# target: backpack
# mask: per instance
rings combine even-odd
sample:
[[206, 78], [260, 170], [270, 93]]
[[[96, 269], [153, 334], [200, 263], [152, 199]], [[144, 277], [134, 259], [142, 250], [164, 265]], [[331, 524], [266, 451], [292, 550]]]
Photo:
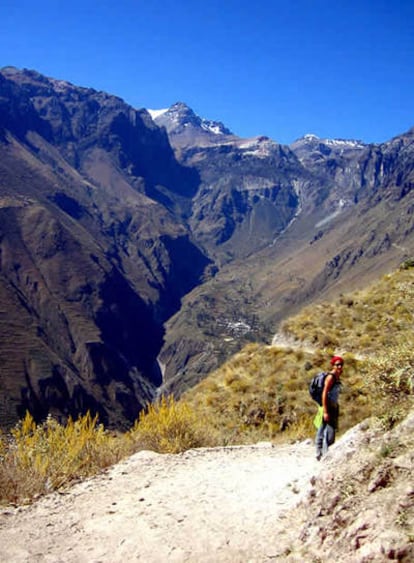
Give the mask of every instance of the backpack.
[[325, 382], [326, 377], [328, 374], [328, 372], [320, 372], [314, 376], [310, 382], [309, 387], [309, 392], [311, 397], [320, 405], [322, 405], [322, 394]]

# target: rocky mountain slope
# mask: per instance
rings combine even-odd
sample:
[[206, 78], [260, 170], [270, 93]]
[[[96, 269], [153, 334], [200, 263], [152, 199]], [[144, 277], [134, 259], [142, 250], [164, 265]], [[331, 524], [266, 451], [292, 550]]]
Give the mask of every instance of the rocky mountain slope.
[[142, 405], [153, 397], [163, 378], [165, 388], [180, 391], [196, 382], [249, 339], [269, 340], [279, 321], [306, 302], [366, 282], [413, 254], [413, 130], [382, 145], [316, 139], [308, 136], [287, 147], [266, 138], [240, 139], [219, 123], [201, 119], [182, 103], [156, 114], [132, 108], [117, 97], [42, 76], [37, 72], [6, 67], [0, 73], [0, 298], [1, 424], [12, 424], [28, 407], [38, 418], [51, 411], [63, 417], [90, 408], [106, 423], [119, 427], [133, 421]]
[[153, 395], [161, 380], [157, 358], [163, 335], [162, 323], [178, 309], [181, 297], [199, 282], [209, 260], [194, 244], [182, 218], [186, 215], [187, 200], [197, 187], [197, 172], [177, 164], [165, 133], [153, 124], [147, 112], [134, 110], [115, 97], [46, 78], [36, 73], [8, 68], [0, 74], [1, 293], [2, 315], [1, 329], [2, 403], [0, 412], [3, 423], [12, 422], [28, 408], [39, 418], [49, 412], [66, 415], [89, 409], [99, 413], [103, 422], [118, 425], [135, 419], [139, 410]]
[[299, 161], [289, 149], [267, 138], [241, 139], [233, 134], [220, 123], [203, 120], [183, 103], [177, 103], [161, 114], [153, 114], [155, 122], [166, 130], [179, 162], [196, 170], [200, 178], [199, 188], [192, 198], [192, 210], [189, 223], [196, 242], [220, 265], [236, 258], [243, 258], [272, 243], [275, 237], [282, 232], [293, 219], [299, 209], [298, 180], [306, 174]]
[[[191, 386], [249, 340], [270, 340], [280, 321], [314, 300], [336, 295], [365, 285], [412, 255], [413, 249], [413, 188], [414, 129], [381, 145], [367, 145], [358, 141], [320, 139], [310, 134], [286, 147], [264, 138], [246, 140], [220, 135], [204, 137], [203, 142], [196, 136], [191, 147], [179, 143], [176, 125], [180, 113], [170, 109], [170, 123], [175, 124], [170, 138], [180, 162], [191, 163], [199, 172], [203, 189], [194, 196], [194, 207], [201, 206], [200, 194], [218, 192], [208, 210], [214, 217], [210, 223], [216, 225], [220, 217], [232, 217], [234, 229], [227, 240], [213, 246], [211, 238], [207, 250], [221, 266], [216, 276], [186, 296], [178, 313], [167, 322], [166, 340], [160, 355], [166, 367], [166, 389], [179, 390], [183, 384]], [[235, 211], [237, 205], [225, 205], [233, 196], [243, 200], [245, 204], [240, 222]], [[248, 177], [251, 164], [260, 162], [260, 169]], [[231, 161], [240, 163], [241, 168], [221, 166]], [[217, 156], [218, 151], [227, 152], [225, 160]], [[195, 235], [203, 245], [202, 234], [195, 230]], [[284, 213], [277, 209], [283, 199]], [[219, 207], [216, 219], [214, 215], [216, 203]], [[223, 254], [230, 247], [233, 255]], [[163, 125], [168, 127], [165, 113]], [[254, 181], [250, 186], [246, 185], [252, 177]], [[226, 192], [225, 180], [231, 188]], [[260, 186], [267, 183], [267, 191]]]

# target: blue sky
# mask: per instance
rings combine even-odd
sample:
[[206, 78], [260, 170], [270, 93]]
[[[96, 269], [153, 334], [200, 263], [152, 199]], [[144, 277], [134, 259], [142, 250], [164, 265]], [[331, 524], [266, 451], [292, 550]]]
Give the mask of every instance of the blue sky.
[[240, 137], [267, 135], [276, 141], [289, 144], [306, 133], [332, 138], [360, 139], [366, 142], [383, 142], [414, 127], [414, 0], [408, 0], [111, 0], [56, 1], [48, 0], [2, 0], [0, 4], [0, 66], [10, 65], [37, 70], [46, 75], [117, 95], [136, 108], [161, 109], [179, 101], [185, 102], [203, 117], [221, 121]]

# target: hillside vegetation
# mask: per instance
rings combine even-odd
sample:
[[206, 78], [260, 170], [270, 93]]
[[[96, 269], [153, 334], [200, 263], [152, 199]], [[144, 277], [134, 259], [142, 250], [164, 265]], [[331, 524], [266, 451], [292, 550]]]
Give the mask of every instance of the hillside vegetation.
[[308, 383], [314, 373], [327, 368], [332, 353], [341, 353], [345, 360], [341, 404], [340, 433], [373, 414], [387, 430], [391, 428], [413, 407], [414, 385], [414, 354], [410, 342], [413, 326], [414, 267], [407, 261], [399, 270], [387, 275], [364, 291], [340, 296], [336, 301], [313, 305], [284, 323], [273, 345], [250, 344], [177, 401], [172, 396], [164, 397], [142, 412], [131, 430], [125, 433], [111, 433], [89, 416], [61, 425], [50, 417], [42, 424], [37, 425], [29, 414], [10, 434], [0, 435], [0, 501], [21, 503], [90, 475], [140, 449], [174, 453], [195, 447], [249, 443], [262, 440], [287, 441], [314, 436], [312, 421], [317, 407], [308, 395]]
[[302, 438], [313, 434], [312, 418], [315, 411], [315, 403], [309, 397], [308, 384], [313, 374], [329, 367], [330, 355], [340, 353], [345, 359], [341, 405], [340, 433], [372, 414], [387, 418], [390, 424], [400, 419], [412, 403], [414, 355], [411, 342], [414, 325], [414, 272], [412, 261], [407, 261], [396, 271], [385, 276], [376, 283], [362, 291], [340, 296], [337, 300], [309, 306], [283, 323], [275, 345], [266, 346], [255, 344], [249, 345], [186, 394], [184, 398], [195, 410], [211, 417], [224, 440], [240, 442], [262, 439]]
[[386, 275], [374, 284], [364, 290], [342, 295], [335, 301], [328, 303], [321, 303], [306, 307], [297, 315], [286, 320], [281, 327], [283, 333], [294, 340], [323, 349], [339, 349], [355, 354], [359, 357], [372, 357], [405, 343], [413, 329], [414, 283], [413, 268], [414, 264], [411, 260], [403, 263], [398, 271]]

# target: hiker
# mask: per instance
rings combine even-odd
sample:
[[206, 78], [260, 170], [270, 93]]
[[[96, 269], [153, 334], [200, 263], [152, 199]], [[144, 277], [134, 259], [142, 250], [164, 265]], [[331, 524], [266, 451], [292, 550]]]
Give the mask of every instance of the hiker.
[[340, 356], [333, 356], [330, 362], [332, 367], [325, 377], [322, 393], [321, 405], [318, 412], [320, 423], [316, 436], [316, 457], [319, 461], [322, 456], [326, 454], [330, 445], [334, 444], [335, 438], [335, 431], [337, 430], [339, 413], [338, 399], [341, 388], [341, 384], [340, 379], [342, 372], [344, 361]]

